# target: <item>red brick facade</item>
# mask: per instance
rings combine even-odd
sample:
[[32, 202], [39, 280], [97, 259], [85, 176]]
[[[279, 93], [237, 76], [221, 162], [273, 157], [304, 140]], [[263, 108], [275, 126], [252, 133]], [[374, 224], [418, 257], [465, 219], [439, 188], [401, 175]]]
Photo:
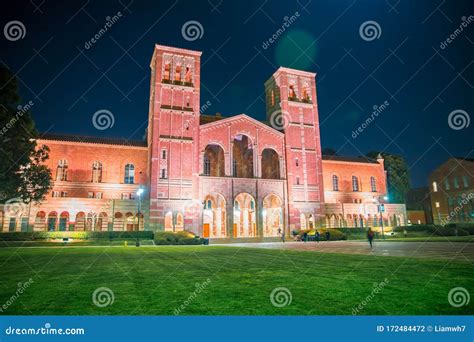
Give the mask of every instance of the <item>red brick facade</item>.
[[[204, 116], [201, 121], [200, 106], [200, 52], [156, 45], [151, 64], [150, 104], [147, 142], [128, 142], [91, 138], [46, 136], [37, 143], [48, 145], [51, 151], [47, 164], [52, 170], [54, 181], [53, 193], [40, 205], [24, 207], [23, 218], [13, 222], [6, 207], [0, 214], [0, 222], [4, 231], [21, 230], [125, 230], [144, 229], [173, 231], [188, 229], [202, 236], [217, 238], [278, 236], [283, 232], [320, 226], [357, 226], [378, 225], [377, 210], [386, 192], [383, 160], [360, 159], [322, 156], [320, 136], [315, 74], [286, 68], [279, 68], [265, 84], [268, 125], [241, 114], [229, 118]], [[405, 220], [404, 205], [387, 205], [386, 219], [389, 224], [392, 215], [398, 224]], [[145, 191], [139, 199], [135, 193], [140, 187]]]

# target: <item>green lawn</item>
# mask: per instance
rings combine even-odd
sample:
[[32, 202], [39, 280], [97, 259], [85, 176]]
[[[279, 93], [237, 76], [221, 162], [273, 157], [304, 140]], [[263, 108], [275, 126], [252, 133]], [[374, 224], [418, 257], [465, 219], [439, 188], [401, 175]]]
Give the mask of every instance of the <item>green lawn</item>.
[[[258, 314], [281, 315], [306, 315], [333, 314], [350, 315], [353, 309], [373, 293], [374, 285], [388, 278], [388, 284], [370, 299], [358, 314], [430, 315], [445, 314], [474, 314], [474, 303], [456, 309], [448, 303], [448, 293], [452, 288], [460, 286], [473, 293], [474, 264], [466, 262], [456, 261], [449, 262], [432, 260], [333, 254], [310, 252], [207, 246], [167, 246], [161, 247], [15, 248], [0, 248], [0, 308], [17, 291], [18, 283], [24, 283], [31, 277], [34, 283], [0, 314], [73, 315], [95, 315], [110, 314], [133, 315], [173, 315], [176, 308], [185, 304], [181, 314], [199, 315], [254, 315]], [[292, 304], [277, 308], [270, 303], [270, 293], [276, 287], [287, 287], [292, 293]], [[114, 304], [101, 308], [92, 303], [92, 294], [98, 287], [109, 287], [114, 293]], [[210, 284], [194, 297], [195, 284], [201, 284], [210, 278]]]

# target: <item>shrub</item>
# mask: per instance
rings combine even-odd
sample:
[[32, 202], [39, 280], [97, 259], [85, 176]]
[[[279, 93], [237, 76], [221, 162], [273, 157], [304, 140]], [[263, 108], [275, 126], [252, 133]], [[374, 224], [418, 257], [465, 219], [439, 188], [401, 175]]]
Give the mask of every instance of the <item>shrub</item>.
[[[301, 239], [303, 236], [304, 232], [308, 233], [309, 236], [314, 237], [316, 233], [316, 231], [319, 231], [320, 235], [320, 240], [322, 241], [326, 241], [326, 229], [319, 229], [315, 230], [303, 230], [298, 232], [297, 234]], [[346, 240], [347, 238], [346, 234], [342, 233], [342, 232], [332, 228], [330, 230], [329, 228], [330, 236], [330, 241], [342, 240]]]
[[171, 244], [177, 244], [177, 243], [179, 240], [178, 236], [174, 233], [170, 232], [155, 232], [154, 236], [155, 242], [156, 240], [160, 240], [162, 239], [167, 241]]
[[204, 239], [202, 238], [186, 238], [179, 240], [179, 244], [182, 245], [200, 245], [204, 243]]
[[171, 245], [171, 242], [165, 239], [159, 238], [161, 239], [156, 239], [154, 240], [156, 245]]
[[195, 234], [191, 232], [184, 230], [185, 231], [180, 231], [176, 233], [176, 236], [180, 239], [190, 239], [195, 237]]
[[443, 236], [456, 236], [455, 228], [456, 230], [457, 228], [457, 235], [460, 236], [465, 236], [469, 235], [469, 232], [463, 229], [458, 228], [446, 227], [442, 227], [440, 228], [434, 229], [434, 235]]

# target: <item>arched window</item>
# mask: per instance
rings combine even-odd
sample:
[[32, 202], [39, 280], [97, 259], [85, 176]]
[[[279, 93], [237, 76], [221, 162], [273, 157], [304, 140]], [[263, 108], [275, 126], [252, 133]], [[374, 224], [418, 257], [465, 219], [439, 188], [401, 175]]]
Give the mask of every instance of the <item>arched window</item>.
[[93, 163], [92, 168], [92, 182], [94, 183], [98, 183], [102, 182], [102, 164], [99, 162], [97, 161]]
[[165, 64], [164, 75], [163, 79], [166, 80], [170, 80], [170, 72], [171, 68], [170, 63], [166, 63], [168, 64]]
[[178, 65], [175, 67], [175, 71], [174, 80], [179, 82], [180, 80], [181, 82], [181, 67], [182, 66]]
[[224, 151], [220, 145], [214, 144], [210, 144], [206, 146], [204, 151], [203, 168], [203, 174], [206, 176], [219, 177], [223, 177], [225, 174], [225, 158]]
[[376, 186], [376, 182], [375, 177], [372, 176], [370, 179], [371, 189], [372, 192], [376, 192], [377, 191]]
[[353, 190], [354, 192], [358, 192], [359, 190], [359, 182], [357, 177], [356, 176], [352, 176], [352, 184]]
[[272, 149], [267, 148], [262, 151], [261, 166], [261, 171], [262, 175], [261, 175], [263, 179], [280, 179], [280, 160], [277, 152]]
[[124, 183], [127, 184], [134, 184], [134, 180], [135, 168], [133, 164], [126, 164], [125, 167], [125, 172]]
[[68, 167], [67, 160], [63, 159], [58, 161], [57, 171], [56, 180], [59, 181], [67, 181], [67, 169]]
[[333, 175], [332, 178], [333, 191], [339, 191], [338, 175], [337, 177], [337, 175]]
[[192, 78], [191, 69], [188, 65], [188, 67], [186, 67], [185, 76], [185, 81], [186, 83], [190, 83], [192, 82]]
[[233, 138], [233, 154], [232, 152], [233, 160], [234, 177], [243, 178], [254, 178], [253, 169], [253, 145], [249, 137], [245, 135], [239, 134]]
[[204, 156], [204, 175], [206, 176], [210, 176], [210, 160], [208, 155], [206, 153]]
[[297, 96], [294, 88], [294, 85], [289, 85], [289, 96], [290, 100], [292, 99], [296, 99]]

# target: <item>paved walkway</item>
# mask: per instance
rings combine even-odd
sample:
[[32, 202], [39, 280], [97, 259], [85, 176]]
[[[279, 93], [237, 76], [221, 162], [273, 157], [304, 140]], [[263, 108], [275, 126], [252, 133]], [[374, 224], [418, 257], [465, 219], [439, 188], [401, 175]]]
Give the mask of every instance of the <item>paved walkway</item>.
[[257, 248], [298, 250], [307, 251], [314, 251], [326, 253], [332, 253], [355, 254], [385, 256], [420, 257], [438, 259], [450, 259], [455, 258], [461, 261], [474, 261], [474, 243], [458, 242], [389, 242], [375, 241], [372, 250], [367, 241], [333, 241], [329, 242], [306, 242], [288, 242], [284, 243], [278, 242], [250, 243], [241, 243], [222, 245], [232, 247], [248, 247]]

